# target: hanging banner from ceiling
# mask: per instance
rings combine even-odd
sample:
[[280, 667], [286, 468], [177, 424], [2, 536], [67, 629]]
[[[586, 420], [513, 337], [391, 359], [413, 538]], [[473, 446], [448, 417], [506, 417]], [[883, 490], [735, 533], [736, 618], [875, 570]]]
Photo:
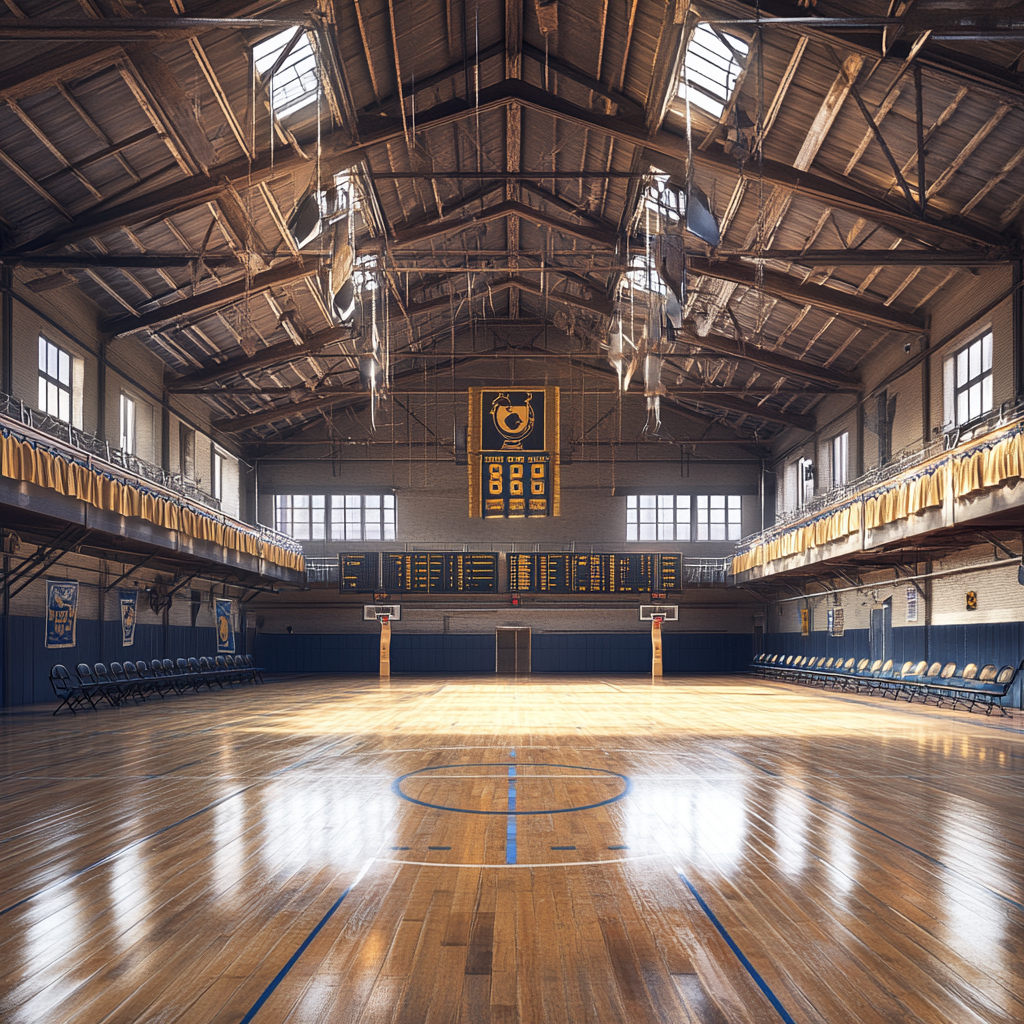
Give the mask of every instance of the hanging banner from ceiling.
[[138, 591], [134, 589], [120, 589], [119, 598], [122, 632], [122, 647], [133, 647], [137, 612]]
[[559, 387], [542, 387], [531, 389], [470, 388], [467, 443], [469, 467], [469, 516], [475, 518], [528, 518], [560, 515], [559, 419]]
[[79, 585], [77, 581], [61, 580], [46, 580], [46, 625], [45, 648], [70, 648], [76, 646], [77, 607], [79, 592]]

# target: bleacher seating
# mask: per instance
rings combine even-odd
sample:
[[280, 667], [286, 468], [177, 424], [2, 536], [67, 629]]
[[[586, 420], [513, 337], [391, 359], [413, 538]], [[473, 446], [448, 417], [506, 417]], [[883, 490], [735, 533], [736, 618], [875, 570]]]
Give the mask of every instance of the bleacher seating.
[[66, 707], [74, 714], [83, 705], [96, 711], [104, 700], [109, 706], [118, 706], [130, 700], [135, 704], [144, 702], [147, 697], [158, 696], [163, 700], [168, 693], [182, 694], [189, 689], [196, 693], [202, 685], [212, 689], [264, 681], [262, 671], [248, 655], [218, 655], [215, 659], [205, 658], [154, 659], [150, 661], [98, 663], [91, 667], [83, 662], [76, 667], [77, 680], [73, 680], [65, 665], [54, 665], [50, 671], [50, 684], [59, 703], [53, 714]]
[[1002, 701], [1020, 673], [1024, 673], [1024, 660], [1017, 668], [1009, 664], [998, 670], [994, 664], [987, 664], [979, 671], [975, 663], [969, 663], [960, 671], [955, 663], [907, 661], [897, 669], [891, 659], [884, 661], [865, 658], [820, 658], [766, 653], [756, 656], [751, 664], [752, 671], [762, 677], [781, 681], [835, 688], [842, 691], [871, 693], [911, 701], [919, 696], [925, 704], [932, 699], [937, 706], [966, 706], [970, 712], [981, 706], [990, 715], [994, 709], [1006, 717], [1007, 713]]

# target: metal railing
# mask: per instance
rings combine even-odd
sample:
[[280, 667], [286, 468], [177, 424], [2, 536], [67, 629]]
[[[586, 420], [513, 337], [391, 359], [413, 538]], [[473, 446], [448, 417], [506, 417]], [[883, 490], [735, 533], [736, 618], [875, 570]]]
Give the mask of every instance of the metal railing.
[[683, 557], [683, 573], [685, 582], [699, 586], [724, 585], [733, 556], [716, 558], [697, 558]]
[[301, 554], [302, 546], [288, 536], [263, 525], [245, 523], [221, 512], [221, 502], [178, 474], [169, 472], [133, 454], [112, 446], [98, 436], [79, 429], [66, 422], [27, 406], [24, 402], [0, 392], [0, 416], [13, 421], [8, 429], [35, 443], [45, 443], [64, 457], [79, 462], [91, 469], [137, 478], [167, 491], [170, 499], [177, 497], [202, 506], [233, 527], [257, 534], [262, 541]]
[[813, 519], [827, 510], [899, 477], [948, 451], [952, 451], [996, 429], [1024, 419], [1024, 398], [1014, 402], [1006, 402], [985, 416], [939, 435], [924, 444], [902, 450], [886, 463], [841, 486], [830, 489], [797, 508], [778, 514], [773, 525], [765, 530], [742, 539], [737, 546], [736, 554], [743, 554], [759, 544], [770, 542], [799, 523]]
[[337, 557], [333, 558], [305, 558], [307, 584], [337, 584], [339, 580], [339, 562]]
[[[700, 586], [724, 585], [731, 561], [731, 556], [712, 558], [683, 557], [683, 578], [685, 583]], [[339, 581], [339, 565], [338, 558], [316, 557], [306, 557], [306, 575], [308, 584], [337, 585]], [[442, 550], [439, 545], [428, 550]]]

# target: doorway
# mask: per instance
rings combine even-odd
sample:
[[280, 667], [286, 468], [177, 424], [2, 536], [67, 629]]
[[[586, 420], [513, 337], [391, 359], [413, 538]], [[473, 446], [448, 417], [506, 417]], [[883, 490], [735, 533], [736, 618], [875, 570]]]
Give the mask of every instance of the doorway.
[[531, 629], [527, 627], [498, 627], [496, 631], [496, 674], [529, 674], [531, 670]]
[[893, 657], [892, 599], [888, 598], [882, 605], [877, 605], [871, 609], [870, 616], [869, 646], [872, 659], [876, 659], [884, 661]]

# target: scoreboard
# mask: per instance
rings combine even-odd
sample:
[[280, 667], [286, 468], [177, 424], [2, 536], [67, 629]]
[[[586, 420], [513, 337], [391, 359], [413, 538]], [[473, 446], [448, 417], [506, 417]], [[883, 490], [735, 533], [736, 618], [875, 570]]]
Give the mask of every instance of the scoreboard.
[[382, 567], [382, 590], [387, 593], [493, 593], [497, 591], [498, 573], [498, 556], [494, 553], [455, 553], [433, 552], [395, 553], [384, 552]]
[[680, 588], [682, 575], [682, 556], [677, 554], [660, 555], [646, 554], [578, 554], [570, 553], [524, 554], [514, 553], [509, 555], [509, 589], [514, 592], [559, 593], [639, 593]]
[[379, 577], [380, 555], [376, 552], [367, 552], [363, 553], [339, 553], [339, 588], [341, 592], [354, 592], [371, 593], [379, 590]]

